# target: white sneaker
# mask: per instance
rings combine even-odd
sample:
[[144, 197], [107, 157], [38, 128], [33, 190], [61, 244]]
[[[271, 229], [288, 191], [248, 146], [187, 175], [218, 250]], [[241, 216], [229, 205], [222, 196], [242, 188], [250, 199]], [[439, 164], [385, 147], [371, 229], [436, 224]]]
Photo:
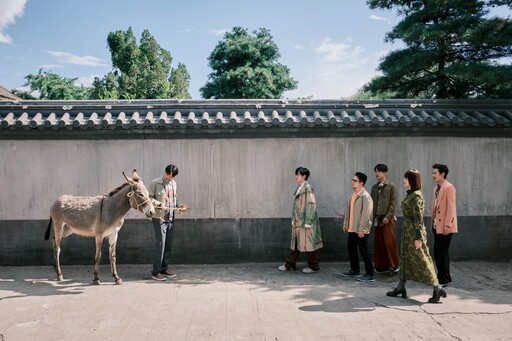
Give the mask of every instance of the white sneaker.
[[288, 271], [288, 270], [284, 264], [278, 267], [279, 272], [280, 271]]
[[301, 271], [304, 273], [305, 273], [309, 274], [318, 272], [320, 270], [314, 270], [308, 267], [306, 268], [305, 268]]

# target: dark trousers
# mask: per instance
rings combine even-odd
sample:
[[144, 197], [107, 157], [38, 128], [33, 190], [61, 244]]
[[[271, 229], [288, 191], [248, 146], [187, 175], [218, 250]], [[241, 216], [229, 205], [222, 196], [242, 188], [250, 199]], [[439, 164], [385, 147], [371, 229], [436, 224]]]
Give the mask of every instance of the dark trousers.
[[397, 245], [395, 230], [395, 222], [393, 218], [389, 223], [375, 227], [374, 240], [375, 243], [374, 248], [374, 264], [376, 269], [392, 269], [398, 265], [399, 265], [400, 261]]
[[452, 234], [445, 235], [441, 234], [437, 234], [434, 230], [434, 257], [436, 266], [438, 273], [437, 277], [440, 285], [446, 284], [453, 281], [450, 274], [449, 261], [449, 248], [452, 238]]
[[153, 264], [153, 268], [152, 273], [155, 274], [166, 271], [168, 266], [170, 263], [170, 259], [172, 247], [172, 243], [174, 228], [174, 222], [172, 221], [156, 219], [152, 219], [155, 235], [155, 244]]
[[[287, 269], [296, 269], [296, 264], [300, 254], [300, 250], [294, 249], [296, 250], [290, 250], [290, 254], [288, 255], [286, 260], [285, 265]], [[315, 251], [311, 251], [313, 252], [304, 252], [307, 254], [308, 262], [308, 267], [312, 269], [313, 270], [317, 271], [320, 269], [318, 260], [317, 260]]]
[[374, 275], [373, 266], [368, 246], [369, 234], [365, 234], [364, 238], [359, 238], [357, 233], [353, 232], [348, 232], [348, 238], [347, 247], [349, 255], [350, 266], [352, 271], [359, 273], [360, 271], [360, 266], [359, 262], [358, 249], [360, 254], [364, 261], [366, 274]]

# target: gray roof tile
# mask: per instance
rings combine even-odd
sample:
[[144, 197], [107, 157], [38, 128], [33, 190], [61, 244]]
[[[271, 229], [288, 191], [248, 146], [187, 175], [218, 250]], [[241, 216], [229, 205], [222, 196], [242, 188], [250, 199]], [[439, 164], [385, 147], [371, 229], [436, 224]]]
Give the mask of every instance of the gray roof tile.
[[494, 128], [508, 131], [512, 124], [512, 100], [483, 101], [473, 100], [396, 100], [370, 101], [304, 101], [258, 100], [213, 100], [191, 101], [159, 100], [141, 100], [139, 101], [0, 101], [0, 137], [2, 131], [81, 131], [99, 131], [178, 130], [182, 132], [209, 129], [218, 131], [238, 129], [250, 129], [256, 131], [272, 129], [306, 129], [310, 131], [332, 129], [338, 131], [358, 129], [376, 129], [389, 128], [400, 129], [442, 127], [463, 129], [478, 128]]

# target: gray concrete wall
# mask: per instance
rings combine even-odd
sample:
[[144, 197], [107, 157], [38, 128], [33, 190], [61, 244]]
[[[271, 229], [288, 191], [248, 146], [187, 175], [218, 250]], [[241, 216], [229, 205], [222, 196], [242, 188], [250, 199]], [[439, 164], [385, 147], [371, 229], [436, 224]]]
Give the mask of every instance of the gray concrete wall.
[[[295, 167], [306, 166], [312, 173], [310, 181], [317, 194], [319, 215], [325, 220], [324, 238], [335, 241], [326, 245], [323, 258], [337, 260], [344, 255], [345, 244], [336, 215], [344, 212], [345, 202], [351, 193], [350, 180], [355, 171], [365, 172], [369, 177], [368, 190], [374, 182], [373, 165], [384, 162], [390, 167], [389, 177], [400, 189], [399, 201], [406, 193], [401, 184], [403, 173], [410, 168], [417, 168], [422, 174], [427, 207], [426, 216], [430, 215], [431, 192], [434, 186], [430, 176], [432, 163], [446, 163], [450, 168], [448, 179], [457, 186], [458, 214], [468, 227], [461, 224], [460, 233], [455, 240], [463, 246], [466, 240], [472, 248], [454, 247], [454, 259], [494, 259], [498, 250], [511, 249], [512, 173], [512, 138], [444, 137], [411, 136], [407, 137], [386, 137], [215, 139], [53, 140], [0, 140], [1, 180], [0, 203], [0, 230], [3, 246], [18, 245], [19, 249], [36, 250], [44, 245], [42, 239], [52, 202], [61, 194], [94, 195], [106, 193], [123, 182], [122, 171], [129, 172], [136, 167], [146, 184], [163, 173], [164, 166], [172, 162], [179, 167], [180, 172], [177, 178], [180, 201], [188, 204], [191, 209], [182, 226], [175, 243], [175, 257], [179, 260], [195, 262], [280, 260], [286, 252], [289, 233], [286, 221], [290, 214]], [[153, 243], [145, 233], [137, 236], [138, 232], [129, 236], [125, 246], [121, 238], [119, 245], [120, 252], [131, 243], [133, 252], [143, 252]], [[135, 226], [149, 224], [133, 209], [128, 215], [130, 231], [136, 230]], [[14, 255], [1, 248], [2, 264], [12, 263]], [[223, 246], [206, 244], [205, 235]], [[250, 251], [228, 255], [230, 248]], [[212, 257], [211, 247], [217, 248], [222, 256]], [[42, 240], [27, 238], [26, 233], [40, 235]], [[11, 233], [15, 225], [25, 234]], [[496, 233], [502, 234], [503, 238], [496, 241]], [[494, 237], [475, 239], [474, 235]], [[273, 251], [279, 244], [283, 252]]]

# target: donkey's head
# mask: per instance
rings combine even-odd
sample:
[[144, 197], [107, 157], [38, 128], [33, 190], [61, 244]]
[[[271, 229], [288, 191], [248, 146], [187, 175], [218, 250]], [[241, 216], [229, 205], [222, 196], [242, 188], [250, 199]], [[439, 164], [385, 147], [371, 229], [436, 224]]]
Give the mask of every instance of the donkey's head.
[[128, 183], [131, 185], [132, 189], [128, 194], [129, 199], [131, 207], [145, 214], [149, 219], [153, 216], [155, 212], [154, 206], [153, 206], [149, 197], [149, 193], [135, 169], [134, 169], [131, 177], [126, 176], [123, 171], [123, 174]]

